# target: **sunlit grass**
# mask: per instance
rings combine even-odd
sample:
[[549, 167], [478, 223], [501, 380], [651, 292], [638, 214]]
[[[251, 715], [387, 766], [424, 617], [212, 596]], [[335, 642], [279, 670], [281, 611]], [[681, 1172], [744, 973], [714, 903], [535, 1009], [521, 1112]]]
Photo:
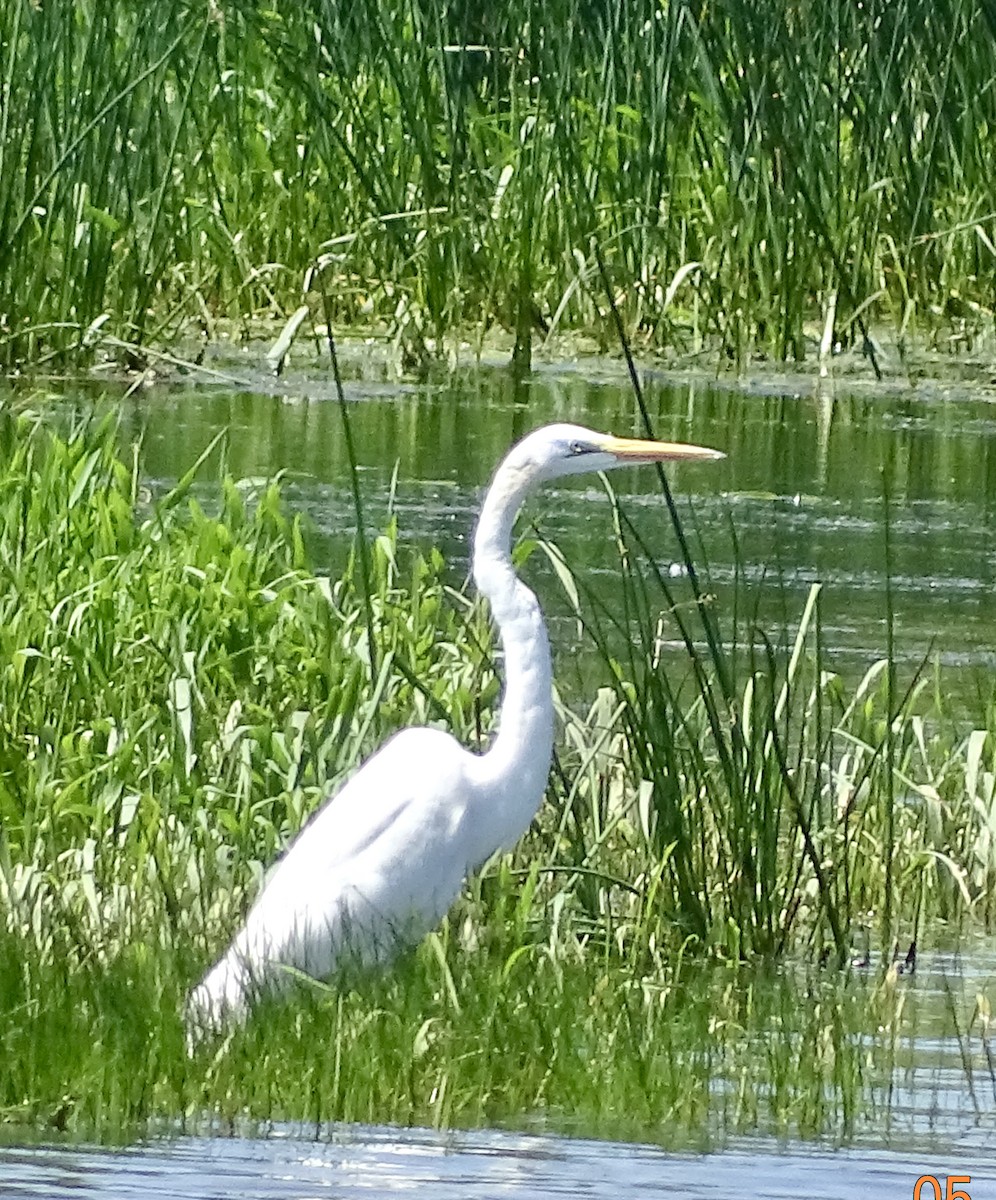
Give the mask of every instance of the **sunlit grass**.
[[944, 346], [967, 347], [991, 325], [993, 126], [991, 15], [985, 4], [908, 0], [876, 8], [769, 0], [753, 5], [557, 0], [542, 6], [453, 4], [446, 0], [313, 0], [286, 7], [231, 0], [204, 5], [168, 0], [139, 18], [128, 5], [11, 1], [0, 14], [0, 363], [92, 357], [108, 335], [132, 345], [161, 343], [193, 328], [212, 337], [218, 320], [288, 315], [325, 280], [337, 324], [378, 328], [415, 363], [457, 330], [507, 329], [523, 362], [548, 331], [579, 330], [613, 346], [593, 244], [600, 246], [629, 332], [656, 348], [695, 353], [708, 347], [742, 364], [753, 353], [791, 360], [815, 356], [822, 338], [861, 346], [868, 326], [886, 325], [903, 351], [911, 338], [937, 335]]

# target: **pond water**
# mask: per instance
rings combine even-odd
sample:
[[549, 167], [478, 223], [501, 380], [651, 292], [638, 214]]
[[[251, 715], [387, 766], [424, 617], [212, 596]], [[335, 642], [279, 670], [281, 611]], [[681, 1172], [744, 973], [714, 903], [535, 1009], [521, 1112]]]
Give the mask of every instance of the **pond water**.
[[[988, 681], [996, 662], [996, 396], [991, 389], [933, 385], [870, 387], [838, 385], [836, 393], [818, 392], [812, 380], [742, 388], [701, 378], [677, 381], [651, 375], [645, 379], [646, 398], [657, 436], [711, 445], [727, 452], [726, 462], [672, 470], [671, 482], [722, 623], [730, 617], [734, 576], [740, 571], [741, 614], [751, 613], [773, 638], [797, 625], [811, 584], [823, 583], [822, 631], [832, 666], [854, 679], [885, 653], [887, 563], [895, 618], [897, 659], [912, 671], [928, 656], [946, 666], [948, 686], [963, 694], [992, 692]], [[496, 463], [511, 443], [537, 425], [565, 419], [624, 434], [642, 432], [632, 391], [617, 367], [560, 367], [517, 381], [504, 370], [482, 368], [422, 385], [391, 380], [386, 370], [354, 359], [347, 363], [346, 389], [369, 529], [379, 529], [392, 501], [406, 545], [440, 545], [458, 578], [466, 568], [468, 540], [481, 494]], [[246, 369], [252, 387], [210, 384], [139, 392], [122, 404], [123, 436], [144, 438], [146, 470], [162, 483], [177, 478], [218, 430], [227, 429], [226, 466], [238, 477], [264, 478], [285, 470], [288, 504], [310, 515], [316, 561], [335, 567], [355, 523], [341, 416], [325, 370], [274, 385]], [[618, 570], [607, 500], [597, 480], [581, 478], [548, 487], [526, 512], [588, 582], [610, 596]], [[676, 570], [678, 551], [652, 470], [613, 472], [612, 485], [626, 497], [626, 510], [665, 568]], [[535, 559], [529, 574], [556, 622], [559, 590]], [[884, 494], [888, 488], [890, 511], [887, 556]]]
[[916, 1149], [788, 1147], [767, 1141], [743, 1142], [720, 1154], [670, 1153], [652, 1146], [486, 1131], [439, 1133], [427, 1130], [353, 1126], [316, 1142], [278, 1133], [266, 1139], [179, 1139], [154, 1142], [116, 1151], [91, 1148], [44, 1147], [0, 1150], [0, 1178], [6, 1200], [30, 1197], [52, 1200], [236, 1200], [301, 1200], [321, 1196], [378, 1198], [408, 1192], [438, 1200], [517, 1200], [560, 1196], [612, 1200], [622, 1197], [663, 1196], [684, 1200], [789, 1200], [865, 1200], [869, 1197], [933, 1200], [935, 1179], [945, 1195], [949, 1181], [962, 1191], [959, 1200], [991, 1200], [996, 1194], [996, 1162], [955, 1147], [943, 1155]]

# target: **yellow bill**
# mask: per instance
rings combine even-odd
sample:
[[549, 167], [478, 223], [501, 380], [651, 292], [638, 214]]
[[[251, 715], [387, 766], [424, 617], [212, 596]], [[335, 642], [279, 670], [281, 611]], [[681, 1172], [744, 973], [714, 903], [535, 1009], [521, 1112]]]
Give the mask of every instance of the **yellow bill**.
[[635, 464], [670, 461], [700, 462], [721, 460], [727, 457], [724, 453], [715, 449], [688, 444], [613, 437], [605, 437], [603, 449], [621, 461]]

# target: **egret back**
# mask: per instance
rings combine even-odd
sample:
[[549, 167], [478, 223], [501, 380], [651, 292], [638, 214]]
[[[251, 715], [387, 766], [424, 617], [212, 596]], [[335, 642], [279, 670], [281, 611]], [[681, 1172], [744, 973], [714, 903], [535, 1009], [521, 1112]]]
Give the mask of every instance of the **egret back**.
[[385, 744], [311, 819], [276, 866], [227, 952], [192, 993], [187, 1016], [191, 1024], [214, 1028], [227, 1019], [241, 1019], [256, 990], [279, 984], [288, 967], [319, 977], [330, 975], [345, 957], [361, 966], [388, 961], [402, 944], [418, 939], [442, 917], [456, 896], [477, 852], [473, 815], [476, 793], [472, 767], [475, 758], [444, 731], [427, 728], [405, 729]]

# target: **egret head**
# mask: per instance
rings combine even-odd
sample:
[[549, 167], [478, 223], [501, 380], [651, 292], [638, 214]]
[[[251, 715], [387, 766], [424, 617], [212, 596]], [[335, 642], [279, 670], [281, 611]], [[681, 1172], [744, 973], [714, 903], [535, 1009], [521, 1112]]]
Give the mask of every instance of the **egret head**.
[[622, 438], [598, 433], [583, 427], [570, 424], [553, 424], [541, 428], [528, 435], [513, 448], [503, 465], [534, 483], [569, 475], [607, 470], [626, 465], [673, 461], [713, 461], [726, 457], [721, 451], [693, 445]]

